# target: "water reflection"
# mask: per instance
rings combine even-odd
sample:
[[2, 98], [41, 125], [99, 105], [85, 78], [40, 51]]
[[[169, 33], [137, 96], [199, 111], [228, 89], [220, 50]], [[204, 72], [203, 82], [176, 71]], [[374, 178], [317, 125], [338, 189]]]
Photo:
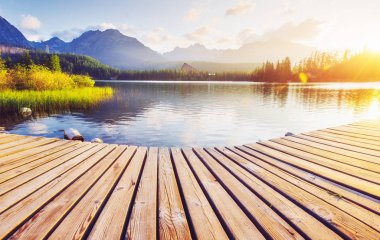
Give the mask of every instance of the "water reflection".
[[59, 114], [41, 115], [28, 120], [13, 118], [4, 123], [6, 118], [2, 118], [0, 126], [6, 124], [7, 129], [13, 133], [54, 137], [62, 137], [61, 130], [70, 127], [77, 128], [88, 140], [94, 137], [99, 137], [110, 143], [156, 146], [208, 146], [240, 144], [282, 136], [288, 131], [298, 133], [342, 124], [369, 118], [380, 117], [379, 101], [380, 95], [378, 85], [349, 85], [317, 84], [310, 85], [292, 84], [205, 83], [200, 83], [128, 82], [130, 83], [97, 83], [102, 86], [109, 85], [116, 89], [116, 96], [110, 101], [102, 104], [96, 109], [91, 111]]

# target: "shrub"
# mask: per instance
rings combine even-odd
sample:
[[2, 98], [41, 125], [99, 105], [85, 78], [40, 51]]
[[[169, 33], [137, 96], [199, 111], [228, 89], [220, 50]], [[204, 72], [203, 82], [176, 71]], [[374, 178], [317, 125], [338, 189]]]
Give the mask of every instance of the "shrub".
[[96, 82], [92, 80], [90, 76], [84, 75], [72, 75], [71, 77], [77, 88], [78, 86], [79, 88], [86, 87], [93, 87], [95, 83]]
[[93, 87], [95, 83], [90, 76], [78, 75], [69, 75], [65, 73], [57, 71], [53, 71], [46, 67], [37, 65], [32, 65], [27, 68], [18, 64], [16, 67], [7, 71], [4, 69], [0, 69], [0, 90], [4, 89], [23, 90], [34, 90], [38, 91], [51, 90], [59, 90], [76, 88]]
[[3, 70], [0, 70], [0, 90], [8, 89], [13, 88], [10, 86], [9, 77], [8, 79], [7, 71]]
[[64, 73], [58, 72], [53, 72], [46, 67], [34, 65], [30, 67], [24, 89], [41, 91], [44, 90], [54, 90], [69, 89], [75, 87], [75, 83], [70, 77], [70, 76]]
[[26, 89], [26, 81], [28, 77], [28, 69], [19, 65], [18, 64], [15, 68], [8, 71], [6, 79], [8, 87], [8, 88], [13, 89], [18, 89], [23, 90], [21, 89]]

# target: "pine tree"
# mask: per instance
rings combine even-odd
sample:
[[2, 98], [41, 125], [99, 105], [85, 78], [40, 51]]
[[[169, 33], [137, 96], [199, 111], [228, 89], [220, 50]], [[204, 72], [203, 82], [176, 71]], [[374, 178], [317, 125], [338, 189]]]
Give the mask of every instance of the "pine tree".
[[23, 54], [22, 59], [22, 65], [28, 68], [32, 65], [34, 64], [34, 63], [30, 55], [29, 51], [27, 51]]
[[0, 71], [5, 70], [6, 70], [6, 67], [5, 62], [0, 56]]
[[54, 54], [52, 55], [51, 56], [51, 70], [57, 72], [61, 72], [60, 59], [58, 55]]

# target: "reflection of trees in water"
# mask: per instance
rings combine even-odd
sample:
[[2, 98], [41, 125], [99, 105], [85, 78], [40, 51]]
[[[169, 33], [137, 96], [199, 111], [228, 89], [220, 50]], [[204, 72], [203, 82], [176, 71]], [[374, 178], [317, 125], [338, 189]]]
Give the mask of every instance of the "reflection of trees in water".
[[[116, 89], [114, 98], [106, 102], [100, 104], [97, 108], [86, 111], [77, 111], [72, 114], [77, 116], [86, 121], [102, 124], [112, 124], [116, 122], [119, 124], [127, 124], [138, 116], [142, 115], [146, 111], [160, 105], [178, 105], [177, 107], [189, 108], [193, 111], [201, 111], [202, 107], [208, 104], [229, 104], [238, 111], [248, 110], [242, 105], [243, 101], [248, 99], [249, 109], [256, 104], [268, 106], [275, 108], [284, 108], [289, 104], [295, 104], [306, 108], [313, 109], [317, 108], [321, 109], [329, 107], [338, 108], [349, 108], [354, 110], [354, 113], [360, 113], [370, 106], [377, 95], [377, 90], [373, 89], [357, 89], [353, 90], [320, 88], [315, 85], [259, 84], [230, 84], [224, 83], [220, 84], [212, 83], [208, 84], [186, 83], [133, 83], [103, 83], [97, 85], [109, 85]], [[0, 124], [10, 126], [18, 124], [25, 120], [17, 116], [10, 116], [9, 118], [0, 118]], [[40, 113], [40, 115], [34, 115], [35, 118], [46, 117], [47, 114]]]

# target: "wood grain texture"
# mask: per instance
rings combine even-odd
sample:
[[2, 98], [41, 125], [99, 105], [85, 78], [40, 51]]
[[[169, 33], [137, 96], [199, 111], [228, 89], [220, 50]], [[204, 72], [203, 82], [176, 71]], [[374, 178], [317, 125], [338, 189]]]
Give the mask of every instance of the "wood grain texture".
[[[97, 190], [100, 196], [109, 185], [117, 175], [118, 171], [123, 167], [122, 164], [118, 163], [113, 164], [118, 157], [125, 149], [125, 147], [119, 147], [115, 149], [105, 148], [103, 151], [106, 157], [99, 159], [102, 162], [87, 172], [84, 176], [79, 179], [73, 184], [69, 186], [46, 206], [31, 220], [25, 224], [23, 228], [14, 234], [11, 238], [18, 239], [40, 239], [44, 237], [50, 232], [51, 228], [58, 226], [56, 230], [60, 230], [59, 226], [61, 226], [74, 217], [75, 221], [71, 220], [70, 227], [67, 229], [66, 236], [73, 240], [75, 235], [72, 232], [78, 231], [79, 236], [82, 232], [74, 226], [86, 224], [92, 219], [90, 217], [92, 212], [89, 209], [98, 207], [100, 203], [100, 199], [87, 200], [94, 196], [90, 194]], [[60, 231], [56, 231], [56, 239], [61, 238], [62, 235]], [[114, 169], [116, 173], [115, 176], [110, 176]], [[78, 211], [82, 212], [79, 217], [75, 211]], [[100, 183], [97, 185], [93, 185], [96, 183]], [[86, 220], [82, 219], [86, 216]], [[67, 215], [68, 211], [71, 214]]]
[[112, 144], [98, 144], [0, 133], [0, 239], [252, 239], [380, 239], [380, 121], [371, 120], [240, 146], [210, 148], [167, 148], [124, 146]]
[[200, 186], [187, 163], [181, 151], [181, 149], [177, 148], [172, 148], [173, 161], [179, 178], [179, 183], [184, 193], [185, 202], [188, 207], [190, 216], [194, 229], [196, 235], [198, 239], [213, 239], [217, 240], [228, 239], [228, 237], [212, 207], [203, 192]]
[[161, 239], [191, 239], [190, 231], [187, 219], [186, 218], [184, 209], [179, 192], [178, 187], [173, 168], [168, 148], [160, 148], [159, 151], [159, 220], [159, 235]]
[[133, 206], [133, 210], [128, 224], [127, 233], [128, 239], [155, 239], [157, 235], [157, 225], [158, 221], [157, 216], [157, 208], [158, 204], [157, 199], [158, 177], [158, 148], [150, 148], [148, 152], [147, 158], [138, 189], [136, 198]]
[[203, 164], [199, 158], [195, 154], [191, 149], [184, 149], [184, 153], [190, 165], [199, 179], [200, 183], [206, 191], [208, 196], [211, 200], [217, 209], [220, 215], [233, 238], [240, 239], [265, 239], [265, 238], [255, 225], [247, 216], [244, 212], [228, 193], [215, 178]]
[[353, 176], [349, 174], [341, 172], [310, 162], [276, 150], [262, 145], [254, 144], [248, 144], [249, 147], [259, 152], [263, 153], [272, 157], [280, 160], [292, 165], [300, 168], [304, 170], [331, 180], [335, 182], [339, 182], [358, 191], [362, 191], [367, 193], [377, 198], [380, 198], [380, 185], [370, 182], [364, 180]]
[[[209, 169], [212, 169], [214, 176], [218, 177], [219, 181], [229, 190], [230, 194], [232, 194], [238, 199], [240, 207], [244, 207], [249, 214], [250, 218], [259, 224], [267, 234], [274, 239], [304, 239], [301, 235], [283, 219], [268, 205], [264, 202], [225, 169], [225, 168], [212, 158], [212, 156], [216, 157], [219, 159], [224, 157], [212, 149], [207, 149], [207, 153], [204, 149], [196, 148], [195, 150], [199, 157], [202, 158], [203, 162], [208, 165]], [[209, 155], [210, 152], [213, 156]]]
[[136, 152], [136, 147], [128, 148], [134, 150], [129, 152], [124, 158], [125, 161], [130, 161], [130, 162], [126, 170], [123, 174], [120, 180], [113, 191], [103, 210], [91, 231], [88, 239], [123, 239], [123, 230], [127, 224], [126, 220], [133, 202], [132, 202], [134, 194], [137, 190], [138, 178], [147, 153], [147, 148], [143, 147], [139, 147]]

